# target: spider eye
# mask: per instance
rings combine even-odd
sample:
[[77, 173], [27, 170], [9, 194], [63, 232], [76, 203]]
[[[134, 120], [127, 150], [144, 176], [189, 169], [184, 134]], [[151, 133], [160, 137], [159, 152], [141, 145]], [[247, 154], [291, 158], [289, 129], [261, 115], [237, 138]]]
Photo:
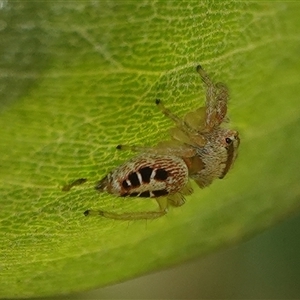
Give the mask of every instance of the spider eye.
[[228, 145], [231, 144], [232, 140], [230, 138], [226, 138], [225, 140]]

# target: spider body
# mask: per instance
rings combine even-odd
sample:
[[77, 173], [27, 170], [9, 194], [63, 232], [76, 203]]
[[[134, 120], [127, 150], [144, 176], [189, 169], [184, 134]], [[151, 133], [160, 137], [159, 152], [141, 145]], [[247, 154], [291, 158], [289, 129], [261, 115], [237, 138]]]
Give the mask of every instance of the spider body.
[[113, 212], [87, 210], [84, 215], [100, 215], [108, 218], [128, 220], [135, 219], [151, 219], [160, 217], [166, 214], [169, 205], [180, 206], [185, 202], [184, 196], [193, 193], [189, 180], [194, 180], [201, 189], [209, 185], [217, 178], [223, 178], [231, 168], [236, 158], [240, 140], [237, 131], [220, 127], [226, 119], [228, 96], [228, 91], [225, 85], [221, 83], [214, 84], [204, 70], [198, 65], [197, 70], [206, 88], [206, 105], [188, 113], [182, 118], [178, 117], [165, 107], [159, 99], [155, 100], [157, 105], [165, 116], [173, 120], [175, 127], [170, 130], [171, 140], [160, 142], [156, 147], [146, 147], [119, 145], [116, 149], [134, 151], [139, 153], [136, 157], [132, 158], [109, 173], [101, 180], [97, 184], [95, 188], [100, 192], [107, 192], [116, 196], [125, 197], [155, 198], [159, 205], [159, 211], [131, 212], [118, 214]]

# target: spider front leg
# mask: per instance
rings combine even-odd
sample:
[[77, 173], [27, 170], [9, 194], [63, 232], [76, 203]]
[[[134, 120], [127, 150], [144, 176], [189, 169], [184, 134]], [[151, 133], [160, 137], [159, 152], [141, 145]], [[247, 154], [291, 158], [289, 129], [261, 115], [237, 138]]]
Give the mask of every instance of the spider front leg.
[[216, 122], [217, 120], [216, 124], [217, 126], [221, 124], [226, 116], [227, 112], [227, 104], [229, 97], [229, 95], [227, 87], [226, 88], [225, 84], [219, 82], [219, 83], [216, 84]]
[[176, 126], [176, 127], [171, 129], [171, 134], [174, 139], [183, 143], [194, 147], [197, 146], [201, 145], [206, 142], [205, 141], [203, 137], [199, 132], [198, 128], [196, 128], [191, 124], [188, 122], [186, 122], [186, 118], [182, 119], [173, 114], [171, 111], [164, 106], [160, 99], [157, 99], [156, 102], [157, 105], [160, 109], [164, 115], [168, 117], [175, 122]]
[[156, 99], [155, 104], [159, 107], [163, 114], [175, 122], [176, 125], [180, 128], [184, 126], [183, 121], [183, 120], [175, 115], [168, 109], [164, 106], [160, 99]]
[[119, 150], [130, 151], [144, 153], [172, 155], [183, 157], [190, 157], [195, 156], [196, 152], [194, 148], [186, 146], [179, 142], [175, 140], [172, 140], [168, 141], [164, 141], [160, 142], [154, 147], [140, 146], [132, 145], [118, 145], [116, 148]]
[[[166, 153], [165, 149], [169, 148], [173, 148], [180, 145], [176, 145], [176, 141], [169, 141], [165, 142], [159, 143], [159, 145], [155, 147], [140, 146], [132, 145], [134, 146], [126, 145], [119, 144], [116, 148], [119, 150], [129, 150], [135, 152], [141, 152], [162, 153]], [[188, 124], [186, 124], [184, 120], [175, 115], [168, 109], [164, 106], [160, 99], [156, 99], [155, 103], [159, 107], [163, 114], [169, 118], [173, 121], [174, 121], [177, 126], [176, 129], [179, 129], [183, 133], [187, 135], [189, 131], [196, 131], [192, 129], [194, 128], [189, 128]]]
[[187, 123], [186, 123], [184, 119], [180, 118], [172, 113], [170, 110], [165, 107], [160, 99], [156, 99], [156, 103], [157, 105], [164, 115], [174, 121], [176, 125], [176, 128], [180, 130], [189, 137], [189, 136], [194, 135], [198, 133], [196, 129], [192, 127]]
[[206, 89], [206, 117], [205, 124], [206, 129], [210, 131], [211, 129], [220, 125], [223, 121], [226, 115], [227, 111], [227, 104], [229, 96], [227, 87], [222, 83], [214, 84], [207, 73], [206, 73], [199, 64], [196, 69], [205, 85]]

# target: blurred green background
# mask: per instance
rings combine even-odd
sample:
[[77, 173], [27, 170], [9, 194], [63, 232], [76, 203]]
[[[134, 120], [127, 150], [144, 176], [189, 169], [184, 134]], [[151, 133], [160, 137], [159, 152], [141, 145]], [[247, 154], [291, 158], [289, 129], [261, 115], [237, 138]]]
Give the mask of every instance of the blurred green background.
[[300, 216], [290, 219], [244, 243], [210, 255], [203, 259], [192, 261], [172, 269], [156, 273], [98, 290], [56, 298], [60, 299], [104, 299], [109, 298], [126, 299], [300, 299]]
[[[297, 298], [299, 294], [299, 220], [296, 216], [300, 205], [299, 164], [300, 142], [300, 108], [299, 103], [300, 83], [300, 2], [275, 2], [195, 1], [1, 1], [0, 5], [0, 100], [0, 297], [28, 297], [82, 291], [125, 280], [190, 261], [178, 267], [94, 291], [63, 296], [58, 299], [131, 298]], [[152, 222], [116, 222], [106, 219], [84, 218], [82, 212], [88, 208], [102, 208], [123, 211], [154, 209], [151, 202], [131, 201], [125, 203], [106, 194], [99, 195], [94, 192], [93, 182], [133, 154], [115, 152], [115, 146], [121, 142], [153, 145], [166, 135], [170, 124], [154, 107], [153, 100], [158, 96], [176, 113], [181, 115], [203, 103], [203, 91], [194, 66], [199, 63], [203, 64], [211, 76], [228, 84], [231, 94], [229, 109], [232, 127], [239, 130], [242, 140], [237, 164], [226, 179], [217, 181], [205, 190], [196, 189], [182, 208], [172, 209], [166, 217]], [[66, 194], [61, 192], [61, 186], [78, 177], [89, 177], [89, 183]], [[209, 254], [200, 261], [191, 260]]]

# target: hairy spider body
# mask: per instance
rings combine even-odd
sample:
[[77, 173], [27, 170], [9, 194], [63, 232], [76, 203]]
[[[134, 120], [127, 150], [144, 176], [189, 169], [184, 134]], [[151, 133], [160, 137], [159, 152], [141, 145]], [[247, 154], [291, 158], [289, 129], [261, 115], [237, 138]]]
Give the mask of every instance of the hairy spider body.
[[128, 161], [111, 172], [102, 180], [97, 184], [96, 189], [102, 191], [106, 191], [117, 196], [126, 197], [133, 197], [154, 198], [171, 195], [175, 194], [184, 188], [188, 182], [188, 168], [185, 162], [182, 158], [173, 155], [151, 154], [145, 156], [142, 154]]
[[159, 211], [131, 212], [118, 214], [113, 212], [88, 210], [84, 215], [100, 215], [108, 218], [128, 220], [137, 219], [151, 219], [160, 217], [166, 214], [169, 205], [180, 206], [185, 202], [184, 196], [193, 193], [189, 180], [194, 180], [201, 189], [209, 185], [217, 178], [224, 178], [236, 159], [240, 140], [237, 131], [220, 127], [226, 119], [228, 96], [228, 91], [225, 85], [221, 83], [214, 84], [204, 70], [198, 65], [197, 70], [206, 88], [206, 105], [188, 113], [182, 119], [176, 116], [157, 99], [156, 103], [164, 115], [173, 120], [175, 127], [170, 130], [171, 140], [161, 142], [154, 147], [147, 147], [120, 145], [116, 149], [128, 150], [139, 152], [139, 154], [110, 172], [101, 180], [97, 184], [95, 188], [100, 192], [107, 192], [116, 196], [125, 197], [155, 198], [160, 206]]

